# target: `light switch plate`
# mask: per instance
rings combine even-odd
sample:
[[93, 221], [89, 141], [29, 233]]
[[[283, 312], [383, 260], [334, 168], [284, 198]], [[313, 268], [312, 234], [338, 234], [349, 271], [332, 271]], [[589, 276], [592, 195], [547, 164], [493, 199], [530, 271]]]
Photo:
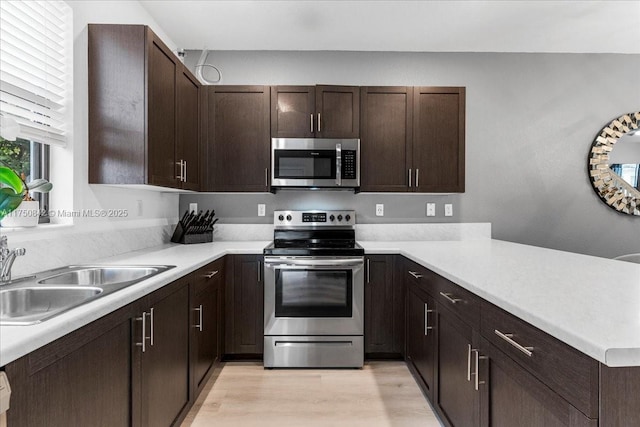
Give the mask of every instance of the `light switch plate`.
[[266, 205], [264, 204], [258, 204], [258, 216], [262, 216], [261, 217], [265, 216], [266, 212]]
[[427, 203], [426, 212], [426, 216], [429, 217], [435, 217], [436, 213], [436, 204], [434, 203]]
[[376, 204], [376, 216], [384, 216], [384, 204]]
[[453, 216], [453, 205], [451, 204], [445, 204], [445, 216], [449, 217]]

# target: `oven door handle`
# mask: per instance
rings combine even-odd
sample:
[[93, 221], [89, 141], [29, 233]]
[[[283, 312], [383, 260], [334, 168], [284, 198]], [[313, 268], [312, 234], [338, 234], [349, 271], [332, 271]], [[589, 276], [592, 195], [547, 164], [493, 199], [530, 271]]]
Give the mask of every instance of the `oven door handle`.
[[314, 260], [304, 259], [300, 260], [292, 259], [271, 259], [265, 258], [264, 262], [266, 266], [280, 268], [313, 267], [311, 268], [320, 267], [328, 267], [332, 268], [339, 267], [364, 267], [364, 260], [361, 258], [343, 259], [321, 260]]

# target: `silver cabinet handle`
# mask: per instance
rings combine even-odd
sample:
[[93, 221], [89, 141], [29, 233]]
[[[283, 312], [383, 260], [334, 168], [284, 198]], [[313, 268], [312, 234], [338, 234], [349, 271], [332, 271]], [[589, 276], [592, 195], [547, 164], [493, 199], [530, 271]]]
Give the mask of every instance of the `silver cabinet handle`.
[[485, 356], [481, 356], [479, 355], [479, 351], [475, 349], [471, 349], [472, 352], [474, 352], [475, 370], [476, 371], [472, 374], [474, 377], [474, 388], [477, 392], [479, 389], [479, 385], [481, 384], [485, 384], [485, 381], [480, 381], [479, 378], [479, 360], [483, 360], [488, 358]]
[[410, 275], [412, 275], [414, 278], [419, 279], [423, 277], [423, 276], [417, 273], [412, 271], [408, 271]]
[[147, 341], [146, 332], [146, 312], [143, 312], [141, 317], [136, 317], [135, 320], [137, 321], [141, 321], [142, 323], [142, 337], [141, 342], [136, 342], [135, 345], [138, 346], [142, 347], [142, 353], [146, 352], [146, 339]]
[[471, 358], [472, 348], [471, 344], [468, 344], [467, 369], [467, 381], [470, 381], [471, 379]]
[[151, 308], [150, 311], [149, 315], [150, 317], [150, 345], [153, 346], [154, 344], [154, 308]]
[[456, 297], [449, 293], [440, 292], [440, 295], [447, 299], [447, 300], [453, 304], [455, 304], [463, 300], [461, 299]]
[[319, 111], [317, 114], [317, 131], [320, 132], [321, 132], [321, 114]]
[[371, 259], [367, 258], [367, 263], [366, 267], [367, 271], [367, 283], [370, 283], [370, 260]]
[[183, 163], [184, 165], [184, 169], [183, 182], [187, 182], [187, 162], [186, 159]]
[[419, 187], [419, 170], [417, 167], [416, 171], [415, 186], [416, 188]]
[[314, 131], [314, 116], [311, 112], [310, 117], [310, 132], [313, 133]]
[[495, 328], [494, 332], [498, 336], [523, 353], [529, 357], [531, 357], [533, 353], [534, 347], [524, 346], [512, 339], [514, 335], [510, 333], [503, 333]]
[[217, 270], [215, 271], [213, 271], [209, 273], [204, 276], [205, 278], [209, 279], [213, 278], [216, 274], [218, 274], [219, 271]]
[[181, 159], [179, 162], [175, 162], [176, 165], [179, 165], [180, 169], [179, 175], [175, 177], [177, 178], [175, 179], [179, 179], [182, 183], [183, 179], [183, 162]]
[[427, 303], [424, 303], [424, 326], [425, 330], [424, 331], [424, 335], [426, 336], [428, 335], [428, 331], [433, 329], [433, 327], [429, 326], [428, 323], [428, 314], [433, 312], [433, 310], [429, 309]]
[[195, 309], [193, 310], [198, 312], [198, 324], [194, 326], [201, 332], [203, 331], [203, 307], [201, 303], [199, 306], [200, 307], [194, 308]]
[[412, 173], [412, 169], [408, 169], [408, 187], [411, 188], [412, 186], [412, 177], [411, 179]]

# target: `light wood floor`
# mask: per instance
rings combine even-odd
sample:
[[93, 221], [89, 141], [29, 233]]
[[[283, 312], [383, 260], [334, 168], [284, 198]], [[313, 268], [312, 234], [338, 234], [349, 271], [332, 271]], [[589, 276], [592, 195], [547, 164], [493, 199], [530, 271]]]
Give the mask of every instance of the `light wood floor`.
[[439, 423], [404, 363], [393, 361], [368, 362], [362, 370], [285, 370], [281, 369], [265, 370], [258, 362], [228, 362], [216, 371], [184, 421], [183, 426], [258, 426], [262, 427], [313, 426], [327, 427], [332, 426], [405, 426], [440, 427]]

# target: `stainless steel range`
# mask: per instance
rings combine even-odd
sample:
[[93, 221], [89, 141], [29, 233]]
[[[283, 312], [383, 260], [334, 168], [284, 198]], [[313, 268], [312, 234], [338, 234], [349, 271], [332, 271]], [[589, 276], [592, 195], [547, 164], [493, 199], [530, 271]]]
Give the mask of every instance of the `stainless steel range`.
[[363, 331], [364, 325], [364, 250], [355, 241], [355, 211], [308, 211], [276, 211], [274, 217], [274, 242], [264, 250], [265, 279], [264, 342], [264, 366], [268, 368], [281, 367], [289, 368], [308, 367], [362, 367], [364, 356]]

